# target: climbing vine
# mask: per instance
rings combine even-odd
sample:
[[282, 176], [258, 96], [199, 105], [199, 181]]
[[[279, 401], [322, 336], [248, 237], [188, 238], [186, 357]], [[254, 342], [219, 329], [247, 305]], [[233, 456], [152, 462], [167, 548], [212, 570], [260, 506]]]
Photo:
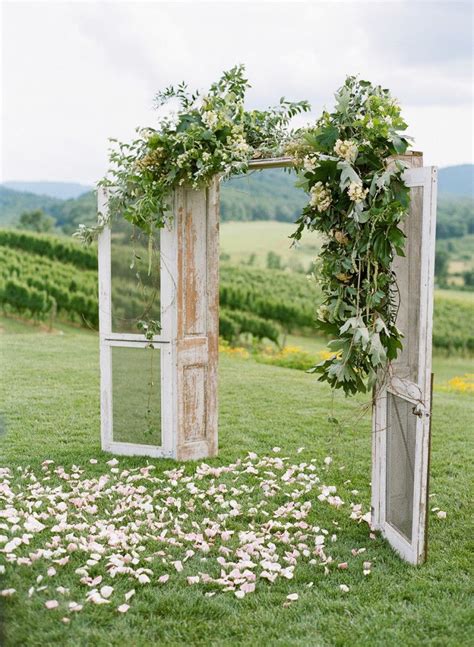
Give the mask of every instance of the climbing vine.
[[[307, 101], [291, 102], [282, 97], [278, 106], [264, 111], [244, 109], [244, 98], [249, 85], [241, 65], [227, 72], [204, 94], [190, 91], [185, 84], [167, 88], [156, 96], [156, 106], [160, 112], [166, 103], [177, 110], [160, 117], [156, 128], [139, 129], [135, 140], [128, 144], [117, 142], [110, 156], [112, 168], [102, 185], [113, 187], [109, 204], [110, 217], [122, 217], [148, 234], [151, 240], [156, 229], [164, 226], [171, 216], [170, 201], [173, 190], [180, 186], [205, 187], [216, 174], [223, 178], [247, 172], [250, 160], [261, 157], [291, 156], [298, 175], [297, 185], [308, 193], [309, 201], [297, 221], [297, 228], [292, 237], [296, 245], [305, 230], [322, 234], [324, 239], [316, 274], [324, 292], [324, 301], [316, 316], [317, 328], [332, 338], [329, 345], [334, 354], [311, 369], [324, 381], [348, 394], [370, 390], [375, 383], [377, 370], [396, 357], [402, 346], [401, 335], [395, 325], [398, 303], [395, 277], [391, 269], [394, 254], [403, 254], [404, 235], [400, 226], [409, 206], [409, 191], [403, 180], [404, 163], [391, 158], [406, 152], [409, 144], [399, 106], [387, 90], [350, 76], [336, 94], [336, 104], [333, 112], [324, 111], [315, 125], [291, 131], [290, 123], [293, 116], [311, 109]], [[100, 213], [97, 225], [92, 227], [81, 226], [77, 234], [85, 243], [91, 242], [106, 224], [105, 216]], [[142, 329], [156, 327], [156, 323], [140, 321]]]

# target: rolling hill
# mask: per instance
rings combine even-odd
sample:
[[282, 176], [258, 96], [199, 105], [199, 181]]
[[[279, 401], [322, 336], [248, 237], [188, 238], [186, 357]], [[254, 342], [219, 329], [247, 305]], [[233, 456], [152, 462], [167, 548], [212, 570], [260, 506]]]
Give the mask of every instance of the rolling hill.
[[[282, 169], [270, 169], [264, 172], [254, 172], [246, 176], [232, 178], [223, 184], [221, 194], [221, 218], [223, 222], [231, 221], [275, 220], [285, 222], [291, 222], [295, 220], [306, 200], [305, 194], [294, 186], [294, 175]], [[16, 191], [4, 185], [0, 185], [0, 226], [15, 225], [22, 212], [37, 209], [41, 209], [55, 219], [57, 228], [68, 235], [74, 231], [79, 223], [92, 223], [95, 219], [95, 199], [93, 191], [89, 191], [77, 197], [64, 200], [49, 195], [38, 195], [32, 192]], [[446, 222], [442, 237], [460, 236], [471, 232], [472, 225], [465, 224], [467, 220], [472, 221], [473, 207], [472, 193], [474, 165], [461, 165], [441, 169], [439, 173], [440, 197], [439, 222]], [[51, 192], [58, 196], [61, 192], [60, 183], [51, 183], [52, 187]], [[77, 191], [82, 185], [65, 184], [62, 190], [65, 194], [75, 186]], [[36, 184], [38, 190], [46, 189], [46, 183], [22, 183], [31, 187]]]
[[439, 189], [439, 194], [460, 197], [467, 197], [474, 198], [474, 165], [470, 164], [465, 164], [441, 168], [438, 175]]
[[92, 190], [93, 187], [77, 183], [63, 182], [35, 181], [9, 181], [2, 183], [4, 187], [20, 192], [25, 192], [37, 195], [47, 196], [64, 200], [77, 197]]

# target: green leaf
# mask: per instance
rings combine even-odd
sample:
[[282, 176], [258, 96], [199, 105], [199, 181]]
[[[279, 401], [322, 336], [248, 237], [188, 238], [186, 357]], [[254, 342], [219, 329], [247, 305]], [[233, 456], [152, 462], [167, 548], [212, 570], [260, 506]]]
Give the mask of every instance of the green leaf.
[[398, 135], [396, 131], [391, 130], [389, 134], [389, 141], [392, 142], [396, 152], [399, 154], [404, 154], [408, 147], [408, 143], [407, 139], [403, 138]]
[[336, 108], [337, 112], [342, 113], [340, 114], [346, 115], [348, 111], [350, 103], [351, 93], [350, 89], [348, 87], [344, 87], [335, 95], [336, 101]]
[[336, 142], [339, 137], [339, 132], [336, 127], [331, 125], [323, 129], [316, 135], [315, 139], [320, 151], [321, 150], [332, 151], [333, 148]]
[[373, 366], [378, 366], [384, 363], [386, 359], [386, 352], [381, 342], [379, 333], [375, 332], [371, 335], [370, 346], [370, 353]]
[[340, 183], [340, 188], [342, 192], [352, 181], [361, 184], [363, 183], [359, 176], [355, 170], [348, 162], [344, 161], [337, 162], [337, 168], [341, 170]]

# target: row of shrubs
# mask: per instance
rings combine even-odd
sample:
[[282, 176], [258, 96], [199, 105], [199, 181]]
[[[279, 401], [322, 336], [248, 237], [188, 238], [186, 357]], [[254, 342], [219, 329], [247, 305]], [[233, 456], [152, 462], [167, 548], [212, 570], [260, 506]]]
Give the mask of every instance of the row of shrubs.
[[[39, 319], [58, 314], [62, 318], [94, 327], [98, 326], [96, 251], [86, 250], [71, 242], [50, 240], [49, 254], [43, 255], [33, 250], [38, 241], [49, 238], [16, 232], [0, 231], [0, 302], [4, 309]], [[233, 343], [244, 333], [260, 339], [269, 339], [277, 343], [281, 333], [304, 329], [312, 329], [315, 311], [321, 296], [316, 284], [300, 274], [242, 266], [232, 266], [224, 263], [220, 269], [220, 302], [221, 306], [220, 329], [222, 337]], [[447, 353], [474, 353], [474, 305], [469, 296], [440, 295], [435, 298], [435, 315], [433, 337], [434, 348]], [[125, 270], [129, 251], [117, 249], [123, 270], [112, 282], [113, 318], [130, 326], [142, 316], [153, 285], [142, 286], [142, 292], [137, 287], [134, 267], [128, 278]], [[159, 293], [155, 293], [152, 314], [154, 318], [159, 317]], [[85, 269], [81, 254], [93, 259], [93, 269]], [[62, 248], [67, 261], [54, 258], [54, 252]], [[152, 282], [160, 283], [156, 274]], [[71, 250], [68, 257], [66, 251], [70, 246]], [[27, 244], [27, 239], [34, 241]]]
[[66, 239], [62, 239], [52, 236], [23, 232], [19, 230], [6, 230], [0, 229], [0, 247], [4, 247], [30, 253], [36, 254], [49, 259], [71, 264], [81, 269], [94, 270], [97, 268], [97, 251], [93, 248], [86, 248], [79, 245], [73, 241]]

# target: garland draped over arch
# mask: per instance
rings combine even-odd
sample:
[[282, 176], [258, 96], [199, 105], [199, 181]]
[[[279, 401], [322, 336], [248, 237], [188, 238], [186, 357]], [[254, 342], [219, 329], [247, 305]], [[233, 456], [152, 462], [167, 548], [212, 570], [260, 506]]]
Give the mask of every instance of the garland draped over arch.
[[[391, 159], [407, 151], [409, 139], [403, 134], [407, 127], [398, 105], [388, 90], [350, 75], [337, 93], [333, 112], [324, 111], [315, 124], [294, 130], [289, 127], [293, 116], [311, 110], [308, 101], [291, 102], [282, 97], [278, 106], [262, 111], [244, 109], [244, 98], [249, 85], [242, 64], [226, 72], [205, 94], [190, 91], [185, 83], [170, 87], [156, 95], [156, 106], [160, 112], [166, 103], [177, 110], [159, 116], [157, 128], [140, 128], [132, 143], [117, 143], [110, 156], [112, 166], [108, 176], [99, 184], [112, 187], [108, 217], [122, 217], [151, 236], [156, 229], [165, 226], [170, 215], [169, 204], [174, 189], [183, 185], [198, 189], [206, 186], [217, 173], [223, 178], [247, 172], [250, 159], [291, 155], [297, 174], [297, 185], [307, 192], [309, 200], [296, 222], [297, 228], [291, 236], [296, 243], [307, 229], [322, 234], [324, 239], [315, 274], [322, 288], [324, 299], [315, 316], [315, 327], [331, 337], [329, 345], [334, 355], [311, 369], [324, 381], [348, 394], [369, 391], [376, 383], [376, 372], [394, 358], [402, 347], [401, 334], [395, 324], [398, 305], [396, 282], [391, 266], [395, 254], [403, 254], [404, 235], [400, 227], [409, 207], [409, 191], [402, 178], [405, 164]], [[94, 228], [81, 225], [76, 235], [85, 243], [90, 243], [107, 223], [101, 213]]]

